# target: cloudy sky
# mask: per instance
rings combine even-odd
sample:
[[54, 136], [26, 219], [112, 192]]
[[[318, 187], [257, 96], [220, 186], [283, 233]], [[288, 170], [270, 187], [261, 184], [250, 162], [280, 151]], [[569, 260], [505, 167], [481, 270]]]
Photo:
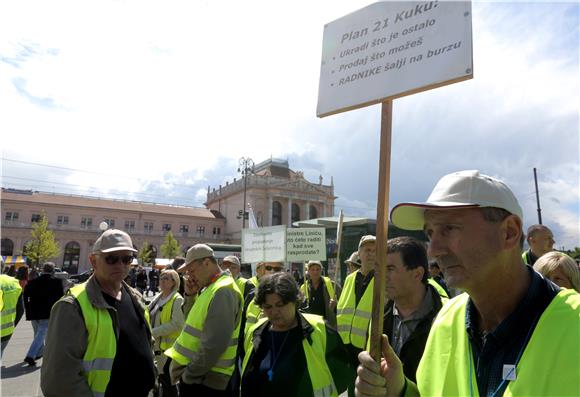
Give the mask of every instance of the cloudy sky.
[[[318, 119], [316, 113], [324, 25], [372, 2], [355, 0], [246, 1], [33, 1], [19, 0], [0, 4], [0, 128], [2, 132], [2, 186], [202, 206], [208, 185], [213, 187], [239, 176], [236, 171], [239, 157], [248, 156], [259, 162], [271, 156], [289, 160], [291, 168], [304, 171], [307, 178], [315, 182], [321, 174], [327, 184], [333, 176], [337, 196], [336, 207], [349, 215], [376, 216], [380, 120], [380, 105]], [[394, 104], [390, 206], [402, 201], [423, 201], [442, 174], [472, 168], [507, 181], [523, 205], [526, 226], [537, 222], [533, 167], [538, 170], [543, 222], [554, 230], [558, 247], [580, 246], [579, 37], [579, 4], [575, 2], [473, 2], [474, 79], [396, 100]]]

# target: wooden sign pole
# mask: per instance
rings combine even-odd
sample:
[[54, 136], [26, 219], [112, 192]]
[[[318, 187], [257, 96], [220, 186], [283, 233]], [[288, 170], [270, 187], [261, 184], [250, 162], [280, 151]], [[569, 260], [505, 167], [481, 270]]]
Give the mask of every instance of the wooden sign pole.
[[376, 236], [376, 262], [375, 266], [373, 299], [372, 316], [370, 338], [370, 353], [374, 360], [380, 363], [381, 355], [381, 337], [383, 329], [386, 266], [388, 231], [388, 213], [389, 197], [390, 175], [391, 151], [392, 113], [392, 99], [382, 102], [381, 119], [381, 128], [378, 190]]
[[340, 257], [341, 245], [343, 225], [343, 212], [344, 211], [340, 210], [338, 223], [337, 228], [337, 252], [336, 257], [335, 274], [334, 281], [338, 286], [338, 278], [341, 271], [341, 262]]

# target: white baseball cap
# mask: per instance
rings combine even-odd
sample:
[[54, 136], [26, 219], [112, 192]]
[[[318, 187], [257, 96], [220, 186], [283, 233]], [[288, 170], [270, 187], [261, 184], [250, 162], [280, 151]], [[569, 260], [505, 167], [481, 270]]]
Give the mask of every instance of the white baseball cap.
[[391, 221], [395, 226], [407, 230], [422, 230], [424, 226], [424, 213], [427, 208], [480, 208], [489, 207], [500, 208], [518, 216], [523, 222], [523, 211], [512, 191], [504, 182], [483, 174], [476, 170], [461, 171], [446, 175], [440, 179], [425, 203], [400, 203], [393, 208], [390, 215]]

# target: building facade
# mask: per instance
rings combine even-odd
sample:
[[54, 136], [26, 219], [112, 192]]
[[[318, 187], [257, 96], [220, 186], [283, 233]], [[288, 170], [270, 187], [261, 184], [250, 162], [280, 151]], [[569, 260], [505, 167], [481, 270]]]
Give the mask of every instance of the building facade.
[[[244, 208], [244, 193], [247, 202], [251, 207], [258, 226], [262, 227], [280, 225], [290, 225], [294, 222], [322, 217], [333, 216], [335, 199], [332, 178], [330, 185], [324, 185], [322, 175], [317, 183], [313, 183], [306, 180], [302, 172], [297, 172], [290, 169], [287, 160], [269, 159], [254, 167], [253, 173], [217, 188], [208, 188], [207, 199], [205, 204], [207, 208], [223, 214], [226, 219], [226, 235], [237, 241], [241, 240], [242, 219], [241, 215]], [[248, 227], [247, 219], [244, 226]]]
[[60, 247], [60, 254], [54, 261], [58, 266], [72, 273], [81, 272], [89, 269], [88, 257], [94, 242], [101, 233], [99, 226], [104, 220], [110, 228], [123, 229], [130, 234], [136, 249], [140, 249], [145, 241], [150, 243], [155, 254], [163, 242], [166, 234], [170, 229], [184, 251], [197, 242], [212, 242], [219, 243], [228, 242], [225, 234], [226, 220], [220, 213], [204, 208], [200, 208], [88, 197], [35, 192], [26, 190], [2, 189], [1, 204], [1, 238], [2, 256], [21, 255], [25, 245], [31, 238], [32, 224], [40, 220], [42, 212], [46, 214], [50, 229], [55, 233], [55, 237]]

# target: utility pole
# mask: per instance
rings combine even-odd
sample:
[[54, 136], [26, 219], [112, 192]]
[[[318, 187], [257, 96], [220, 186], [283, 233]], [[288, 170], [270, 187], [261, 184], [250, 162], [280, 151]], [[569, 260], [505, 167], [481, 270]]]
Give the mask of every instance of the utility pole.
[[536, 168], [533, 168], [535, 185], [535, 190], [537, 202], [538, 221], [541, 226], [542, 222], [541, 213], [540, 202], [538, 186], [537, 177], [537, 173]]
[[242, 219], [242, 229], [246, 228], [245, 227], [245, 221], [248, 217], [248, 213], [246, 210], [247, 204], [246, 200], [247, 184], [247, 178], [248, 172], [253, 173], [254, 171], [254, 163], [252, 159], [248, 157], [242, 157], [239, 161], [239, 166], [237, 171], [241, 173], [244, 181], [243, 207], [239, 214]]

